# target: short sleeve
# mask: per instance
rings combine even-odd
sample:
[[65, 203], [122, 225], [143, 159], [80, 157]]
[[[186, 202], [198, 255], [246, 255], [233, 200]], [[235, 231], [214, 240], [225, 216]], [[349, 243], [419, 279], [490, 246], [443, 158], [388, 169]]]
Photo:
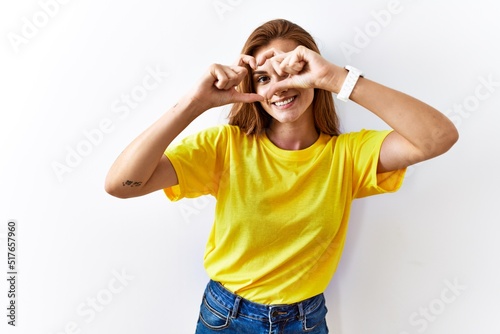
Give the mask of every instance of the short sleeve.
[[192, 135], [188, 136], [172, 147], [167, 148], [165, 154], [172, 164], [177, 175], [178, 180], [178, 184], [163, 190], [170, 200], [175, 201], [179, 200], [185, 197], [190, 198], [211, 194], [215, 196], [218, 188], [220, 172], [223, 168], [224, 155], [227, 137], [225, 129], [223, 125], [207, 129]]
[[348, 147], [352, 161], [353, 191], [353, 198], [360, 198], [378, 194], [397, 191], [401, 187], [406, 170], [404, 169], [383, 173], [377, 173], [377, 170], [381, 147], [383, 142], [391, 130], [381, 131], [367, 130], [363, 130], [359, 132], [348, 134]]

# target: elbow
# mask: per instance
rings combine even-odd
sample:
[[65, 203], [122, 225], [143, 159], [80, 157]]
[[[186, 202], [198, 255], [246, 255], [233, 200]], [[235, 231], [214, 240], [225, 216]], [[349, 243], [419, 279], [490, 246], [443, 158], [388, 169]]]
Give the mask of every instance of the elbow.
[[106, 181], [104, 188], [105, 191], [110, 195], [114, 197], [121, 198], [126, 198], [117, 188], [116, 186], [107, 182]]
[[452, 146], [458, 141], [460, 136], [459, 135], [458, 129], [454, 126], [453, 125], [452, 136], [453, 142], [451, 146]]
[[459, 139], [459, 133], [456, 127], [452, 124], [451, 124], [449, 129], [446, 134], [446, 137], [444, 145], [444, 151], [443, 153], [447, 152], [452, 147], [456, 144]]
[[437, 137], [437, 140], [434, 141], [434, 152], [430, 154], [434, 157], [441, 155], [445, 153], [451, 149], [455, 145], [459, 138], [459, 134], [457, 129], [452, 123], [449, 128], [442, 132], [440, 136]]
[[114, 181], [108, 176], [106, 179], [104, 186], [104, 190], [110, 195], [117, 198], [124, 199], [132, 197], [124, 191], [122, 186], [121, 188], [119, 182]]

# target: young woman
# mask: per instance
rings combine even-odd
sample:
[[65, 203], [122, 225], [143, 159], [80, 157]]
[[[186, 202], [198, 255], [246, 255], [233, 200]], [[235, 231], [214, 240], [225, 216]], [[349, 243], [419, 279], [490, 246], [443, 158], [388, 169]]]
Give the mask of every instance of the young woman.
[[[338, 264], [346, 235], [352, 199], [397, 190], [401, 185], [406, 167], [437, 156], [447, 151], [458, 139], [457, 130], [443, 114], [419, 100], [365, 78], [354, 68], [336, 66], [322, 57], [311, 35], [297, 25], [285, 20], [273, 20], [257, 28], [248, 39], [236, 64], [232, 66], [213, 64], [193, 89], [127, 147], [112, 166], [106, 180], [106, 192], [121, 198], [135, 197], [162, 189], [171, 200], [210, 194], [217, 199], [215, 219], [206, 247], [204, 264], [211, 280], [205, 290], [196, 333], [327, 333], [326, 310], [323, 294]], [[350, 99], [377, 115], [394, 130], [388, 131], [367, 131], [339, 134], [332, 93], [342, 100]], [[179, 145], [171, 146], [171, 141], [197, 117], [208, 109], [233, 103], [228, 124], [216, 126], [187, 137]]]

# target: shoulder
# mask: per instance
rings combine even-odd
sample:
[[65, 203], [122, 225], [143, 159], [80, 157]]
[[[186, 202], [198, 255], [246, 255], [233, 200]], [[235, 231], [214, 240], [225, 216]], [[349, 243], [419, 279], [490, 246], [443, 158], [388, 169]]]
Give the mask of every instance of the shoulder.
[[226, 124], [220, 124], [218, 125], [214, 125], [191, 133], [182, 138], [181, 137], [181, 142], [204, 141], [208, 141], [213, 142], [217, 140], [223, 139], [231, 135], [235, 132]]
[[357, 160], [368, 158], [378, 159], [380, 153], [384, 142], [387, 137], [393, 130], [371, 130], [363, 129], [359, 131], [346, 133], [339, 135], [335, 145], [335, 150], [339, 154], [345, 154]]
[[367, 144], [381, 144], [385, 138], [393, 130], [381, 130], [361, 129], [361, 130], [353, 132], [344, 133], [339, 135], [337, 142], [340, 144], [351, 146], [357, 146]]
[[228, 136], [233, 137], [242, 135], [243, 133], [239, 127], [235, 125], [225, 124], [219, 124], [207, 128], [202, 130], [197, 133], [197, 135], [208, 136]]
[[218, 147], [222, 149], [225, 147], [232, 145], [239, 142], [245, 142], [252, 140], [252, 136], [248, 136], [237, 126], [226, 124], [220, 124], [211, 126], [188, 135], [179, 140], [181, 145], [207, 147]]
[[221, 124], [213, 128], [212, 131], [217, 133], [225, 139], [235, 142], [247, 142], [245, 143], [258, 141], [263, 137], [257, 134], [248, 134], [238, 126], [236, 125], [225, 124]]

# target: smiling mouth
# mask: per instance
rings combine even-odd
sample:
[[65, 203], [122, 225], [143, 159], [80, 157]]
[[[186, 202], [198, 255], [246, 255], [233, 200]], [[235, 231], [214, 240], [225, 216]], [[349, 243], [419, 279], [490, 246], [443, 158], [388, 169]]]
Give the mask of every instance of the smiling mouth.
[[296, 96], [293, 96], [291, 97], [281, 101], [273, 102], [272, 104], [276, 105], [278, 107], [283, 107], [290, 104], [295, 100]]

